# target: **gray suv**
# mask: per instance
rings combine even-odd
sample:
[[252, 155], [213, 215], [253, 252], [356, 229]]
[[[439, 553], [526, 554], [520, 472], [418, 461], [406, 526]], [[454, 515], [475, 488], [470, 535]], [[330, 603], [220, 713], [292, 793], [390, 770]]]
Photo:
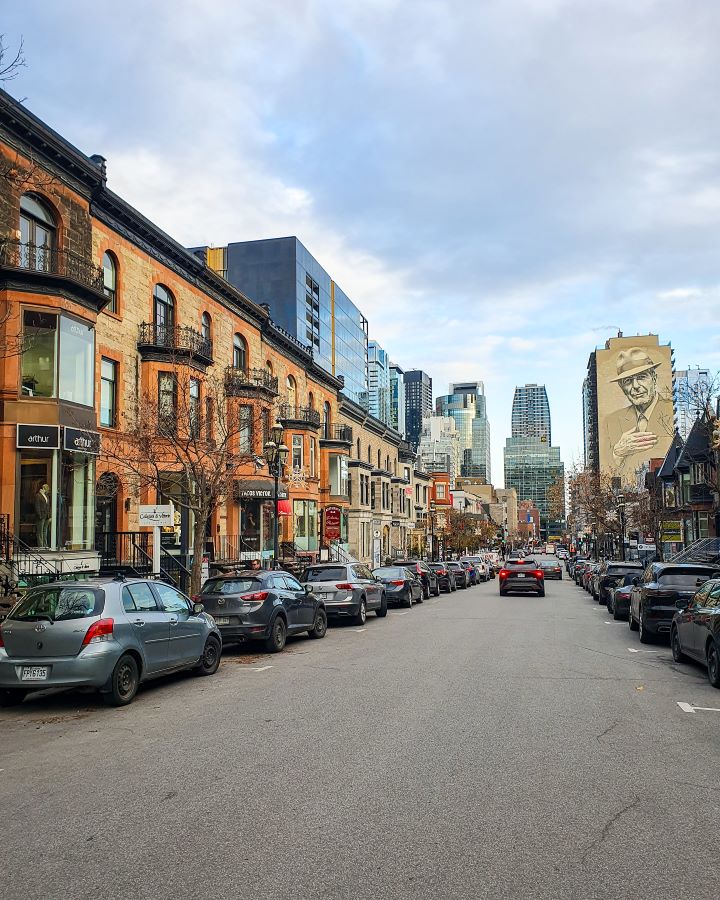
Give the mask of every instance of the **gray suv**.
[[30, 589], [15, 605], [0, 625], [0, 705], [9, 706], [22, 702], [27, 693], [52, 687], [89, 687], [98, 689], [110, 705], [124, 705], [132, 701], [142, 681], [190, 667], [199, 675], [212, 675], [218, 670], [223, 641], [212, 617], [204, 613], [202, 604], [192, 602], [183, 594], [163, 582], [146, 579], [95, 579], [79, 582], [57, 582]]
[[375, 610], [378, 617], [386, 617], [388, 608], [384, 585], [372, 573], [367, 566], [358, 562], [349, 564], [336, 562], [314, 564], [305, 568], [301, 580], [323, 604], [329, 618], [350, 617], [357, 625], [365, 625], [368, 610]]

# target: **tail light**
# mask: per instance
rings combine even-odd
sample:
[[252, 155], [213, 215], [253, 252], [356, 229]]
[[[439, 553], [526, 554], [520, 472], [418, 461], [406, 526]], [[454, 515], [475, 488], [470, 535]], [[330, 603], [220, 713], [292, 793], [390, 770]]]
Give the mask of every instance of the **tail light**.
[[114, 620], [111, 618], [103, 618], [92, 624], [86, 633], [82, 643], [83, 647], [93, 643], [105, 642], [111, 640], [113, 636]]
[[354, 589], [354, 585], [350, 583], [336, 583], [336, 589], [340, 590], [351, 591]]
[[509, 573], [508, 570], [504, 569], [501, 569], [498, 576], [502, 579], [508, 578], [507, 577]]
[[201, 595], [197, 594], [191, 597], [191, 600], [194, 602], [201, 602]]
[[269, 591], [260, 591], [258, 592], [254, 592], [249, 594], [241, 595], [241, 599], [246, 603], [251, 603], [262, 604], [267, 599], [269, 595]]
[[542, 570], [535, 570], [533, 574], [537, 578], [538, 578], [542, 579], [544, 576]]
[[394, 580], [389, 583], [396, 586], [402, 586], [405, 584], [404, 580]]
[[449, 574], [448, 573], [447, 570], [443, 569], [438, 569], [440, 570], [436, 570], [436, 574], [439, 575], [445, 576]]
[[4, 640], [2, 635], [2, 631], [0, 628], [0, 648], [4, 648]]

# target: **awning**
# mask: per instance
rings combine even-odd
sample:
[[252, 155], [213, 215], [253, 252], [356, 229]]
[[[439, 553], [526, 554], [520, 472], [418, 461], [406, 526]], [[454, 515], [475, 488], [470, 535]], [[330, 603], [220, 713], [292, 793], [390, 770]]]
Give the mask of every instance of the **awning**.
[[279, 499], [278, 502], [278, 514], [281, 516], [292, 516], [291, 506], [289, 500]]

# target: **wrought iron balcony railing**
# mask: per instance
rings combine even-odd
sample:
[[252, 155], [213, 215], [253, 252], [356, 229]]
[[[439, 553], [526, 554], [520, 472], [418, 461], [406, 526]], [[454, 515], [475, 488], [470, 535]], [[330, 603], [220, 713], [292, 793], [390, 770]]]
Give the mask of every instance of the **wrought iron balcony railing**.
[[259, 392], [274, 396], [278, 395], [278, 378], [265, 369], [250, 369], [246, 370], [229, 366], [225, 369], [225, 386], [226, 394], [231, 397], [244, 397], [255, 392]]
[[37, 273], [64, 277], [102, 294], [104, 290], [103, 270], [89, 258], [67, 250], [32, 244], [16, 239], [5, 238], [0, 241], [0, 266], [32, 273]]
[[321, 421], [320, 413], [316, 410], [310, 407], [295, 407], [290, 404], [282, 404], [279, 409], [278, 416], [281, 422], [290, 422], [319, 429]]
[[203, 337], [201, 333], [189, 326], [171, 325], [164, 325], [149, 323], [143, 323], [139, 325], [138, 346], [142, 354], [143, 349], [148, 349], [170, 355], [175, 353], [181, 355], [195, 357], [207, 363], [213, 363], [213, 353], [212, 341]]
[[322, 429], [321, 440], [333, 441], [342, 443], [351, 444], [353, 440], [353, 431], [351, 426], [347, 425], [335, 425], [327, 423], [323, 423]]

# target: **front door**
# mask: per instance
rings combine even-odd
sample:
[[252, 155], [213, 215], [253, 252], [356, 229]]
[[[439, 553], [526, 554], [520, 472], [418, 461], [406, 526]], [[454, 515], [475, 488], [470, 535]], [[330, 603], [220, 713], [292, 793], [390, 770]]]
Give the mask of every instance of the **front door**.
[[167, 668], [169, 633], [168, 615], [160, 606], [149, 584], [144, 581], [127, 585], [123, 588], [122, 599], [124, 608], [143, 654], [145, 663], [145, 671], [149, 674], [157, 673]]
[[285, 573], [284, 578], [287, 589], [294, 595], [295, 601], [299, 604], [298, 611], [298, 623], [304, 625], [311, 626], [314, 622], [315, 614], [316, 600], [312, 593], [306, 593], [301, 585], [294, 576]]
[[168, 615], [169, 629], [168, 652], [168, 663], [170, 667], [186, 665], [200, 658], [204, 649], [205, 630], [202, 620], [192, 613], [190, 602], [184, 595], [169, 585], [158, 582], [153, 586], [162, 607]]

